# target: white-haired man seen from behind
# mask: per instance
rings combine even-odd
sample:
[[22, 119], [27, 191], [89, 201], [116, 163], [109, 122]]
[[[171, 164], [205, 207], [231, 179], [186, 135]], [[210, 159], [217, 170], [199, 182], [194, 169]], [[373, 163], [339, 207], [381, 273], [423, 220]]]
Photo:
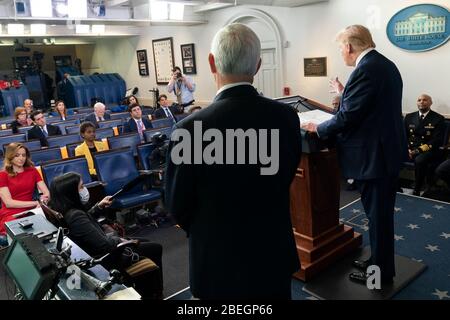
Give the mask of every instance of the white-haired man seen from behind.
[[[169, 147], [169, 158], [166, 175], [166, 201], [170, 212], [189, 237], [190, 255], [190, 286], [193, 296], [202, 299], [291, 299], [291, 277], [300, 267], [290, 218], [289, 189], [301, 157], [301, 142], [299, 118], [293, 109], [275, 101], [260, 96], [252, 85], [255, 76], [261, 64], [261, 44], [255, 33], [243, 24], [232, 24], [223, 28], [215, 35], [208, 61], [218, 90], [213, 102], [209, 107], [194, 113], [176, 124]], [[216, 157], [228, 160], [197, 164], [186, 163], [176, 164], [172, 152], [178, 149], [180, 142], [176, 140], [178, 130], [182, 129], [195, 139], [194, 130], [201, 124], [203, 131], [209, 130], [222, 138], [216, 140]], [[257, 132], [260, 146], [269, 140], [272, 153], [279, 154], [279, 164], [276, 170], [270, 174], [261, 174], [261, 169], [267, 169], [266, 163], [248, 161], [254, 150], [249, 142], [238, 148], [228, 148], [227, 131]], [[245, 163], [228, 162], [236, 158], [246, 159]], [[193, 150], [192, 155], [203, 156], [198, 150]], [[268, 132], [264, 137], [260, 132]]]

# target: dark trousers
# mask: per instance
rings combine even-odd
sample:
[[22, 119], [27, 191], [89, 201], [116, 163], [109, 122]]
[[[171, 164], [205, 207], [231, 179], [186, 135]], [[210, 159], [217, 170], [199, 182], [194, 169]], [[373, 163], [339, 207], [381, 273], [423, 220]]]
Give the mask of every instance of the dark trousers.
[[162, 247], [160, 244], [151, 242], [143, 238], [132, 238], [141, 241], [135, 251], [142, 257], [150, 258], [159, 268], [159, 270], [152, 271], [137, 277], [133, 279], [136, 291], [141, 295], [143, 299], [157, 299], [162, 298], [163, 286], [162, 258]]
[[357, 183], [361, 193], [361, 200], [367, 217], [369, 221], [369, 233], [371, 252], [371, 264], [376, 265], [380, 267], [382, 279], [388, 279], [395, 276], [394, 249], [394, 210], [398, 177], [384, 177], [382, 178], [367, 180], [358, 180]]
[[416, 156], [414, 159], [415, 165], [415, 185], [414, 190], [418, 192], [422, 189], [421, 188], [425, 181], [425, 179], [428, 175], [431, 179], [432, 177], [433, 167], [436, 167], [436, 162], [439, 158], [439, 154], [436, 152], [426, 152]]

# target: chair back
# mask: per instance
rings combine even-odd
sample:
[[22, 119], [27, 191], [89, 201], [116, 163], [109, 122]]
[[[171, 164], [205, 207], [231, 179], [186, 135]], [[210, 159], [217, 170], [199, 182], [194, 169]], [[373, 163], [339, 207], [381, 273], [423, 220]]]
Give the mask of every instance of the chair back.
[[79, 124], [79, 119], [76, 119], [72, 120], [67, 120], [53, 123], [52, 125], [57, 126], [60, 128], [61, 132], [64, 135], [66, 133], [66, 129], [64, 129], [68, 126], [72, 126], [78, 124]]
[[11, 144], [9, 143], [16, 142], [24, 142], [26, 141], [26, 137], [25, 133], [21, 133], [23, 134], [19, 134], [4, 136], [0, 136], [0, 145]]
[[100, 128], [108, 128], [117, 127], [117, 126], [122, 124], [122, 120], [120, 117], [119, 119], [111, 120], [102, 121], [98, 122], [99, 129]]
[[14, 134], [12, 133], [12, 129], [2, 129], [4, 130], [0, 130], [0, 136], [6, 136]]
[[51, 186], [50, 185], [53, 179], [64, 174], [68, 172], [75, 172], [81, 175], [84, 185], [93, 181], [89, 173], [89, 170], [86, 158], [83, 156], [78, 156], [80, 157], [69, 158], [57, 161], [48, 162], [44, 164], [41, 168], [44, 180], [47, 186]]
[[109, 137], [107, 138], [109, 146], [109, 149], [116, 149], [126, 147], [131, 147], [132, 152], [133, 150], [133, 155], [137, 156], [137, 153], [136, 146], [142, 142], [138, 133], [131, 133], [129, 134], [124, 134], [117, 136]]
[[151, 170], [150, 156], [155, 149], [155, 145], [152, 143], [144, 143], [137, 145], [137, 150], [140, 167], [144, 170]]
[[18, 127], [18, 131], [19, 135], [21, 133], [26, 133], [32, 128], [34, 127], [32, 126], [21, 126], [23, 127]]
[[65, 135], [51, 136], [47, 138], [49, 148], [50, 147], [63, 147], [71, 143], [80, 142], [81, 138], [80, 138], [79, 134], [67, 134], [69, 135]]
[[444, 136], [443, 145], [446, 146], [450, 146], [450, 119], [445, 119], [445, 127]]
[[161, 118], [163, 119], [159, 119], [153, 120], [151, 121], [153, 129], [154, 128], [158, 128], [170, 126], [170, 127], [174, 125], [174, 122], [172, 118]]
[[96, 130], [96, 138], [97, 140], [101, 140], [109, 137], [113, 137], [114, 136], [114, 132], [113, 128], [109, 127], [105, 127], [107, 128], [100, 128]]
[[130, 113], [128, 112], [121, 112], [117, 113], [111, 113], [111, 120], [123, 119], [122, 120], [122, 122], [127, 119], [130, 118]]
[[30, 151], [31, 157], [31, 159], [35, 166], [39, 166], [43, 163], [49, 161], [62, 159], [61, 150], [59, 147], [53, 147], [51, 148], [42, 149], [38, 150]]
[[139, 175], [135, 162], [132, 149], [129, 147], [124, 148], [95, 153], [93, 154], [94, 162], [96, 169], [98, 179], [107, 184], [104, 186], [106, 194], [111, 195], [118, 191], [120, 189], [127, 183], [135, 178]]
[[[26, 146], [29, 150], [29, 151], [40, 150], [41, 148], [40, 140], [36, 139], [34, 139], [32, 140], [19, 142], [22, 144]], [[3, 145], [3, 153], [5, 152], [6, 148], [9, 144], [9, 143]]]
[[55, 225], [57, 227], [67, 227], [67, 225], [62, 214], [52, 209], [46, 204], [42, 202], [41, 201], [40, 205], [44, 214], [48, 221]]
[[75, 151], [76, 147], [80, 145], [83, 142], [74, 142], [76, 143], [71, 143], [66, 145], [67, 153], [68, 157], [75, 157]]
[[80, 125], [78, 123], [77, 125], [73, 125], [67, 126], [65, 128], [66, 134], [79, 134], [79, 129]]

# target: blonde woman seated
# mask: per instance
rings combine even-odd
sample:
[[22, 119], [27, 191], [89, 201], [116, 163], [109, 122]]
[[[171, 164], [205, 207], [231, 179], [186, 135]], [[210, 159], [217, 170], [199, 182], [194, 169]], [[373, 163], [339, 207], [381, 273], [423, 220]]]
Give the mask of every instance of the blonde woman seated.
[[83, 138], [84, 142], [75, 149], [75, 156], [79, 156], [84, 155], [88, 163], [89, 170], [91, 175], [96, 175], [96, 171], [94, 165], [92, 154], [94, 152], [102, 151], [108, 149], [105, 144], [101, 141], [95, 141], [96, 136], [95, 135], [96, 129], [95, 125], [91, 122], [83, 122], [80, 126], [80, 136]]
[[4, 159], [4, 166], [2, 171], [0, 171], [0, 196], [2, 204], [0, 210], [0, 236], [6, 234], [4, 223], [15, 219], [14, 214], [24, 212], [39, 207], [39, 201], [33, 201], [33, 196], [36, 186], [41, 194], [41, 201], [48, 201], [49, 197], [49, 191], [42, 179], [39, 173], [32, 163], [29, 150], [25, 146], [20, 143], [11, 143], [6, 148]]

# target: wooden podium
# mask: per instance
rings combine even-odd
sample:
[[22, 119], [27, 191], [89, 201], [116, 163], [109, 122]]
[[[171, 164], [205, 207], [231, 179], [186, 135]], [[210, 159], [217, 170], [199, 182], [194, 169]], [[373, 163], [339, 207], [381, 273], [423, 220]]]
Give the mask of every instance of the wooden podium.
[[[323, 149], [322, 144], [317, 137], [302, 131], [302, 157], [295, 176], [290, 188], [290, 200], [291, 216], [297, 249], [301, 264], [301, 270], [293, 275], [306, 282], [338, 259], [362, 245], [362, 236], [350, 227], [339, 222], [340, 178], [337, 155], [335, 150]], [[309, 105], [321, 105], [310, 100]]]

